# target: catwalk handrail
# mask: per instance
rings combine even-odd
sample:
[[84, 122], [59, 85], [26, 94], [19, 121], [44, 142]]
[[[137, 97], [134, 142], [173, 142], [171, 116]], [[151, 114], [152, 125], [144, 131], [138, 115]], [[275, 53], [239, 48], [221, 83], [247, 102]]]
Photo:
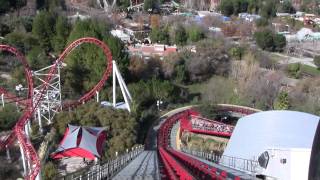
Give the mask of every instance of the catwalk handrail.
[[119, 172], [138, 156], [140, 153], [144, 151], [144, 145], [141, 145], [134, 148], [130, 151], [116, 157], [116, 158], [105, 161], [100, 162], [100, 163], [89, 166], [72, 173], [70, 173], [64, 176], [57, 175], [57, 179], [70, 180], [75, 180], [94, 179], [98, 179], [111, 178]]
[[181, 151], [188, 154], [207, 160], [214, 163], [218, 164], [235, 169], [242, 171], [254, 173], [256, 173], [256, 169], [259, 165], [258, 166], [258, 161], [254, 160], [241, 158], [223, 155], [219, 155], [214, 153], [210, 153], [201, 151], [199, 151], [188, 149], [184, 147], [185, 148], [181, 148]]

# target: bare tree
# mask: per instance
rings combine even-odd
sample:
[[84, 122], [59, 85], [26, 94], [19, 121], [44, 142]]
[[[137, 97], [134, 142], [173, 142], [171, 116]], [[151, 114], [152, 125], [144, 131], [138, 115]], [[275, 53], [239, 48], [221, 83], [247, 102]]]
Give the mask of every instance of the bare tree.
[[196, 54], [192, 54], [190, 58], [187, 62], [187, 67], [189, 74], [190, 79], [193, 81], [201, 81], [206, 79], [210, 77], [215, 74], [216, 75], [221, 75], [225, 76], [228, 75], [230, 68], [230, 59], [222, 45], [220, 47], [216, 41], [217, 44], [212, 44], [213, 42], [205, 41], [200, 43], [197, 46], [197, 52]]
[[250, 103], [247, 105], [264, 109], [272, 109], [275, 100], [278, 95], [279, 91], [281, 87], [281, 79], [283, 78], [283, 74], [277, 71], [273, 71], [265, 70], [260, 68], [258, 63], [255, 61], [255, 57], [251, 54], [244, 57], [245, 61], [235, 62], [232, 66], [232, 77], [237, 80], [238, 84], [239, 95], [242, 96], [242, 99], [245, 99]]

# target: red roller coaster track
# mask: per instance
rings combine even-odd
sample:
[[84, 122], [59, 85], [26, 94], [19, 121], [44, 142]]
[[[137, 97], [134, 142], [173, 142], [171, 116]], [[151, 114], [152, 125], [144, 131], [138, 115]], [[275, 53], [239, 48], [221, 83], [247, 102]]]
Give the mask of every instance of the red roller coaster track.
[[[25, 71], [28, 84], [28, 105], [23, 114], [15, 125], [13, 133], [10, 134], [3, 143], [0, 144], [0, 148], [10, 145], [14, 141], [16, 137], [21, 145], [28, 162], [30, 162], [30, 169], [29, 174], [26, 175], [25, 179], [35, 179], [39, 173], [40, 169], [40, 162], [37, 153], [32, 145], [30, 141], [27, 137], [24, 131], [25, 124], [31, 119], [32, 115], [37, 107], [41, 101], [42, 95], [38, 97], [34, 101], [34, 106], [32, 106], [32, 101], [33, 85], [32, 76], [27, 63], [23, 55], [14, 48], [4, 45], [0, 45], [0, 50], [8, 51], [12, 53], [18, 57], [22, 62], [25, 68]], [[96, 92], [101, 90], [105, 84], [106, 81], [109, 77], [112, 71], [112, 57], [111, 52], [107, 45], [101, 41], [95, 38], [88, 37], [82, 38], [75, 41], [68, 46], [59, 57], [49, 71], [49, 75], [46, 80], [41, 86], [41, 94], [44, 94], [53, 75], [57, 70], [57, 66], [64, 61], [65, 57], [69, 55], [75, 48], [84, 43], [88, 43], [96, 45], [102, 49], [104, 54], [106, 58], [106, 69], [103, 74], [101, 80], [88, 92], [75, 102], [67, 105], [73, 107], [88, 101], [94, 96]], [[14, 99], [18, 99], [11, 95], [6, 92], [6, 96]]]
[[[32, 74], [28, 65], [27, 61], [21, 52], [20, 52], [15, 48], [11, 47], [7, 45], [0, 45], [0, 51], [6, 51], [11, 53], [14, 54], [23, 65], [27, 83], [28, 89], [27, 97], [28, 99], [26, 104], [23, 104], [28, 106], [32, 104], [33, 83]], [[7, 99], [10, 99], [14, 101], [21, 102], [19, 99], [21, 98], [14, 97], [16, 96], [9, 93], [9, 92], [2, 88], [0, 88], [0, 94], [4, 94]]]

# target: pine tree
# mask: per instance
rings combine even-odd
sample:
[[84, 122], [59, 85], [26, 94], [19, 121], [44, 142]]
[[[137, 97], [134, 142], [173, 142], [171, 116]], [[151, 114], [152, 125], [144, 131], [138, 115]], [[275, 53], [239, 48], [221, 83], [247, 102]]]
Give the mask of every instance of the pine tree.
[[70, 31], [70, 25], [65, 17], [61, 16], [59, 16], [56, 23], [55, 28], [56, 34], [54, 38], [53, 39], [53, 47], [55, 51], [56, 52], [60, 52], [65, 48], [67, 39]]
[[54, 30], [55, 22], [54, 18], [52, 14], [46, 11], [41, 11], [34, 19], [32, 28], [32, 32], [40, 41], [40, 46], [47, 52], [49, 52], [52, 48], [51, 44], [51, 40], [54, 34]]

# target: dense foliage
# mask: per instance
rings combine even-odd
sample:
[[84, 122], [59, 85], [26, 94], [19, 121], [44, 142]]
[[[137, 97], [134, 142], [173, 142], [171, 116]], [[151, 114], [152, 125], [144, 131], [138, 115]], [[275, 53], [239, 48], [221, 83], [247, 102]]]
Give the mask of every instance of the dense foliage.
[[150, 11], [151, 9], [151, 11], [156, 8], [158, 8], [156, 7], [160, 4], [158, 4], [158, 0], [144, 0], [144, 10], [146, 11]]
[[315, 56], [313, 62], [314, 60], [314, 64], [320, 69], [320, 56]]
[[270, 30], [266, 29], [259, 31], [254, 34], [255, 39], [258, 46], [264, 50], [282, 52], [284, 48], [286, 45], [286, 40], [284, 36], [280, 34], [276, 34]]
[[285, 110], [289, 109], [289, 96], [287, 92], [283, 91], [282, 90], [279, 94], [279, 95], [275, 103], [274, 108], [278, 110]]
[[153, 43], [169, 44], [173, 44], [180, 45], [182, 46], [187, 44], [188, 42], [192, 43], [197, 42], [205, 38], [205, 34], [203, 29], [199, 26], [195, 24], [192, 24], [188, 26], [185, 26], [181, 24], [177, 24], [176, 26], [170, 26], [172, 27], [167, 26], [161, 27], [154, 27], [151, 32], [150, 34], [150, 38]]
[[21, 113], [17, 113], [17, 107], [16, 107], [13, 105], [9, 104], [5, 104], [5, 106], [0, 108], [0, 131], [5, 131], [11, 129], [12, 129], [19, 117], [20, 117]]
[[22, 7], [26, 4], [27, 0], [0, 0], [0, 15], [4, 13], [11, 11], [9, 10], [14, 10], [18, 9]]
[[273, 0], [222, 0], [219, 6], [219, 8], [223, 14], [227, 16], [235, 15], [246, 12], [246, 13], [259, 14], [265, 18], [269, 18], [277, 16], [276, 15], [277, 9], [279, 12], [294, 13], [295, 11], [290, 1], [286, 0], [281, 3], [280, 5], [279, 1]]

